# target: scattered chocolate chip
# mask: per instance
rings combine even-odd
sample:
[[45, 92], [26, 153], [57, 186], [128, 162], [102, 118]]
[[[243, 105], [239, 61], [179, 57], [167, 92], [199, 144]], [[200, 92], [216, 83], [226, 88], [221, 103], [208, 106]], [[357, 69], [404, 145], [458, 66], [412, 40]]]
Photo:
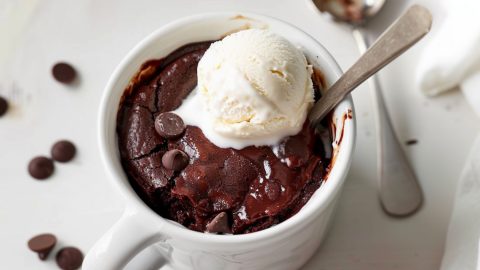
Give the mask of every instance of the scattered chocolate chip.
[[52, 69], [52, 74], [54, 78], [58, 81], [62, 83], [68, 84], [73, 82], [75, 80], [76, 76], [76, 72], [74, 68], [69, 64], [64, 62], [60, 62], [60, 63], [55, 64]]
[[63, 140], [56, 142], [52, 147], [51, 151], [51, 155], [54, 160], [60, 162], [66, 162], [70, 161], [74, 157], [76, 153], [76, 149], [73, 143], [69, 141], [65, 140]]
[[175, 171], [180, 171], [185, 168], [188, 164], [189, 162], [189, 158], [187, 154], [182, 151], [177, 149], [173, 149], [166, 152], [162, 157], [162, 163], [165, 168]]
[[231, 229], [229, 225], [228, 218], [227, 214], [225, 212], [221, 212], [210, 221], [206, 226], [206, 232], [215, 233], [232, 233]]
[[0, 98], [0, 117], [4, 115], [7, 111], [9, 106], [8, 102], [5, 98], [1, 97]]
[[409, 145], [413, 145], [418, 143], [418, 140], [414, 139], [413, 139], [406, 141], [406, 144]]
[[29, 249], [37, 253], [40, 259], [41, 260], [45, 260], [54, 247], [57, 241], [56, 237], [52, 234], [41, 234], [36, 236], [32, 238], [28, 241], [28, 245]]
[[66, 270], [73, 270], [78, 269], [81, 267], [83, 260], [83, 255], [81, 251], [77, 248], [73, 247], [65, 247], [58, 251], [56, 256], [56, 260], [57, 264], [61, 269]]
[[160, 136], [168, 139], [177, 137], [181, 135], [184, 131], [186, 127], [182, 119], [177, 115], [173, 113], [169, 112], [165, 112], [158, 115], [155, 119], [155, 129]]
[[267, 181], [265, 185], [265, 192], [268, 198], [272, 201], [276, 200], [279, 196], [280, 195], [281, 189], [280, 185], [276, 182], [271, 181]]
[[41, 180], [45, 179], [52, 175], [54, 171], [54, 165], [52, 160], [46, 157], [42, 156], [38, 156], [38, 157], [33, 158], [30, 162], [28, 166], [28, 171], [31, 176], [36, 179]]

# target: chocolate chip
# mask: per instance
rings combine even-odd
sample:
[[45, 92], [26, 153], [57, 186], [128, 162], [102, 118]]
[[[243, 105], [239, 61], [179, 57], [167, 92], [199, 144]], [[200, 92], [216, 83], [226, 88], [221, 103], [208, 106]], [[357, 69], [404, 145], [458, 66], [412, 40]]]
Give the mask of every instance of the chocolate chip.
[[4, 115], [7, 111], [9, 106], [8, 102], [5, 98], [1, 97], [0, 98], [0, 117]]
[[406, 141], [406, 144], [409, 145], [414, 145], [418, 143], [418, 140], [414, 139], [413, 139]]
[[268, 198], [272, 201], [276, 200], [279, 196], [281, 191], [281, 187], [280, 186], [277, 182], [267, 181], [265, 185], [265, 192]]
[[73, 270], [78, 269], [81, 267], [83, 260], [83, 255], [81, 251], [77, 248], [73, 247], [65, 247], [58, 251], [56, 258], [57, 265], [62, 269], [65, 270]]
[[169, 112], [165, 112], [158, 115], [155, 119], [155, 129], [160, 136], [168, 139], [177, 137], [181, 135], [184, 131], [186, 127], [182, 119], [177, 115], [173, 113]]
[[189, 158], [187, 154], [182, 151], [177, 149], [173, 149], [166, 152], [162, 157], [162, 163], [165, 168], [176, 171], [180, 171], [185, 168], [188, 164], [189, 162]]
[[221, 212], [210, 221], [206, 226], [206, 232], [215, 233], [232, 233], [231, 229], [229, 225], [228, 218], [227, 214], [225, 212]]
[[65, 140], [61, 140], [56, 143], [52, 146], [51, 153], [52, 158], [56, 161], [61, 162], [66, 162], [70, 161], [74, 157], [76, 153], [76, 149], [73, 143], [69, 141]]
[[55, 64], [52, 69], [52, 74], [54, 78], [58, 81], [62, 83], [68, 84], [73, 82], [75, 80], [76, 76], [76, 72], [74, 68], [69, 64], [64, 62], [60, 62], [60, 63]]
[[40, 259], [41, 260], [45, 260], [48, 256], [51, 251], [54, 247], [57, 241], [56, 237], [52, 234], [41, 234], [36, 236], [32, 238], [28, 241], [28, 245], [29, 249], [37, 253]]
[[54, 165], [52, 160], [46, 157], [42, 156], [38, 156], [38, 157], [33, 158], [30, 162], [28, 166], [28, 171], [31, 176], [36, 179], [41, 180], [45, 179], [52, 175], [54, 171]]

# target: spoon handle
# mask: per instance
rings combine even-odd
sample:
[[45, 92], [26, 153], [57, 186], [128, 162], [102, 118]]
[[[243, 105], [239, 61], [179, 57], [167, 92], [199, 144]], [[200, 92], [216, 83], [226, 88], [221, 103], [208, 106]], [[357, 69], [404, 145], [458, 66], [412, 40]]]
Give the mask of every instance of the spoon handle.
[[432, 18], [430, 12], [425, 8], [419, 5], [413, 5], [379, 37], [375, 43], [366, 51], [354, 65], [344, 73], [342, 77], [333, 84], [319, 101], [314, 106], [309, 114], [309, 118], [312, 125], [316, 124], [355, 88], [382, 68], [407, 50], [429, 32], [432, 22]]
[[[423, 196], [421, 188], [395, 133], [386, 107], [378, 77], [374, 75], [367, 81], [371, 90], [374, 101], [374, 106], [377, 137], [377, 169], [380, 201], [385, 212], [389, 215], [399, 217], [406, 217], [416, 212], [420, 207], [423, 200]], [[368, 41], [361, 29], [353, 29], [353, 35], [362, 54], [368, 49]]]

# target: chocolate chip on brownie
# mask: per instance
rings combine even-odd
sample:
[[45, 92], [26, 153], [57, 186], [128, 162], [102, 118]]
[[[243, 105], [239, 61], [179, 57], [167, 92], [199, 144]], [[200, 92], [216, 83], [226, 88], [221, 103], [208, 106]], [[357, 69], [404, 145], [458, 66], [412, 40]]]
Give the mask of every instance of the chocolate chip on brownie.
[[231, 229], [229, 225], [228, 218], [226, 212], [221, 212], [212, 219], [206, 226], [206, 231], [212, 233], [232, 233]]
[[28, 245], [29, 249], [37, 253], [40, 259], [41, 260], [45, 260], [54, 247], [57, 242], [57, 241], [56, 237], [52, 234], [47, 233], [45, 234], [41, 234], [36, 236], [32, 238], [28, 241]]
[[189, 158], [187, 154], [182, 151], [177, 149], [173, 149], [166, 152], [162, 157], [162, 163], [165, 168], [175, 171], [180, 171], [185, 168], [188, 164], [189, 162]]
[[46, 157], [42, 156], [38, 156], [38, 157], [33, 158], [30, 162], [28, 166], [28, 171], [30, 175], [34, 178], [41, 180], [45, 179], [49, 177], [53, 174], [54, 170], [54, 165], [52, 160]]
[[177, 115], [173, 113], [169, 112], [165, 112], [158, 115], [155, 119], [155, 129], [160, 136], [168, 139], [175, 138], [181, 135], [184, 131], [186, 127], [182, 119]]
[[66, 140], [62, 140], [57, 142], [52, 146], [51, 153], [51, 155], [54, 160], [60, 162], [67, 162], [71, 160], [72, 160], [76, 153], [76, 149], [75, 145], [71, 142]]

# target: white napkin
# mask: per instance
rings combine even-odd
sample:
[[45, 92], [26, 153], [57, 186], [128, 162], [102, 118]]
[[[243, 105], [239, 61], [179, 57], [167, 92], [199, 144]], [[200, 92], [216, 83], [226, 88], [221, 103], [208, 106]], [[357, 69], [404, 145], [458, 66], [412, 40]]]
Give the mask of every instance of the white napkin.
[[429, 0], [434, 2], [435, 7], [434, 22], [434, 27], [428, 38], [428, 44], [420, 57], [417, 75], [418, 84], [425, 94], [430, 95], [435, 95], [453, 88], [457, 86], [463, 86], [462, 82], [480, 72], [480, 0]]
[[[454, 88], [460, 88], [468, 102], [480, 117], [480, 0], [430, 0], [430, 4], [435, 8], [434, 17], [434, 27], [420, 58], [417, 73], [417, 82], [420, 89], [427, 95], [432, 96]], [[446, 246], [441, 268], [443, 270], [480, 270], [480, 135], [473, 146], [457, 187], [457, 191], [452, 215], [448, 231]]]
[[[464, 81], [460, 84], [460, 87], [466, 99], [472, 107], [476, 113], [476, 114], [480, 116], [480, 71], [479, 71], [470, 76]], [[478, 47], [474, 49], [478, 51], [480, 52], [480, 47]], [[480, 36], [480, 28], [476, 29], [479, 33]]]
[[480, 266], [477, 262], [480, 258], [478, 255], [479, 250], [480, 228], [480, 137], [478, 137], [472, 149], [471, 154], [463, 171], [461, 177], [457, 190], [455, 202], [447, 237], [445, 252], [442, 263], [441, 270], [480, 270]]

